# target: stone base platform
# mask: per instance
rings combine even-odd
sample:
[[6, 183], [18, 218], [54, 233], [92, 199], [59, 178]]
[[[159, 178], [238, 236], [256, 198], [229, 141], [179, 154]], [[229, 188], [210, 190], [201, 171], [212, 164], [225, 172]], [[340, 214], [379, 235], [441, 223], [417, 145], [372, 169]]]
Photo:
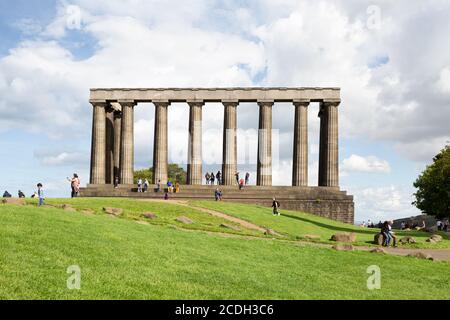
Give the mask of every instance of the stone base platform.
[[[249, 186], [245, 187], [240, 191], [237, 186], [206, 186], [182, 185], [180, 188], [180, 193], [173, 193], [169, 195], [170, 199], [189, 200], [213, 200], [215, 188], [219, 188], [222, 192], [224, 201], [228, 201], [266, 206], [270, 207], [272, 204], [272, 198], [275, 196], [281, 205], [281, 209], [294, 210], [306, 212], [343, 222], [353, 224], [354, 220], [354, 207], [353, 196], [347, 195], [346, 191], [342, 191], [337, 188], [327, 187], [299, 187], [277, 186], [268, 187], [258, 186]], [[137, 193], [137, 185], [121, 185], [116, 189], [111, 185], [89, 185], [85, 188], [81, 188], [80, 193], [80, 197], [121, 197], [143, 199], [161, 199], [165, 196], [163, 192], [158, 193], [154, 192], [153, 187], [144, 193]]]

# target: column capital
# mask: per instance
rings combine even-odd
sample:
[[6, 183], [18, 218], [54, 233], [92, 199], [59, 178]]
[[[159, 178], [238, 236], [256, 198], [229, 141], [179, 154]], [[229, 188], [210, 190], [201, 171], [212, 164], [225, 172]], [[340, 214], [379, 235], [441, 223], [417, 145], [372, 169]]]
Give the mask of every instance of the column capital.
[[116, 101], [120, 104], [121, 107], [125, 106], [129, 106], [134, 107], [136, 105], [136, 101], [134, 100], [118, 100], [120, 101]]
[[198, 106], [203, 107], [205, 104], [206, 103], [202, 100], [187, 100], [187, 104], [190, 106]]
[[227, 100], [225, 99], [221, 101], [224, 106], [233, 106], [237, 107], [239, 105], [239, 101], [237, 100]]
[[341, 101], [342, 100], [324, 100], [321, 104], [321, 105], [326, 106], [334, 106], [338, 107], [340, 105]]
[[111, 108], [113, 108], [115, 112], [120, 112], [122, 111], [122, 107], [120, 103], [116, 102], [111, 102]]
[[273, 106], [274, 104], [274, 100], [258, 100], [257, 103], [260, 106]]
[[92, 106], [100, 106], [107, 107], [109, 105], [108, 101], [104, 100], [98, 100], [93, 99], [89, 100], [89, 101]]
[[310, 100], [308, 99], [302, 99], [300, 100], [293, 100], [293, 105], [296, 106], [301, 106], [308, 107], [310, 104]]
[[156, 106], [166, 107], [170, 106], [171, 102], [167, 100], [152, 100], [152, 103]]

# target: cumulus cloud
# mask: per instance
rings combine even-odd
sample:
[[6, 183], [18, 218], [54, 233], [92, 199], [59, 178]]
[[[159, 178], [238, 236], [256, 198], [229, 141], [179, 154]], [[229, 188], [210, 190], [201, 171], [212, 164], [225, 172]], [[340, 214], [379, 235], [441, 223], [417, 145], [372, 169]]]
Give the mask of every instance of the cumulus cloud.
[[347, 174], [353, 172], [378, 173], [389, 173], [391, 170], [389, 163], [385, 160], [381, 160], [374, 156], [369, 156], [365, 157], [353, 154], [350, 157], [343, 160], [341, 170], [342, 172]]
[[78, 152], [58, 152], [56, 153], [52, 152], [48, 152], [40, 150], [35, 152], [34, 155], [37, 159], [39, 159], [42, 164], [46, 166], [73, 166], [80, 165], [84, 167], [89, 163], [89, 153], [85, 152], [86, 153]]
[[394, 219], [419, 215], [420, 211], [411, 205], [412, 200], [413, 202], [412, 190], [395, 185], [370, 188], [352, 188], [349, 190], [354, 196], [355, 202], [358, 206], [358, 220], [366, 220], [371, 219], [372, 221]]

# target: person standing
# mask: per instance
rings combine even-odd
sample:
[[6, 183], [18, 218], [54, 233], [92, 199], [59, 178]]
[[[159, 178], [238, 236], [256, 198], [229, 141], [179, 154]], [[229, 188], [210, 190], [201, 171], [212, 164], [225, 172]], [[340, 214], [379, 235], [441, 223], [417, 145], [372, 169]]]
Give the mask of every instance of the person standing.
[[43, 206], [44, 204], [44, 199], [45, 201], [44, 194], [43, 185], [40, 183], [38, 183], [37, 186], [38, 190], [39, 206]]
[[248, 185], [249, 183], [250, 174], [248, 171], [245, 176], [245, 185]]
[[222, 184], [221, 181], [221, 177], [222, 179], [221, 175], [221, 171], [219, 170], [216, 175], [217, 183], [217, 185], [221, 185]]
[[80, 185], [80, 180], [77, 174], [75, 172], [73, 175], [73, 178], [71, 179], [67, 177], [67, 179], [71, 184], [71, 198], [74, 198], [78, 196]]
[[239, 172], [236, 172], [235, 174], [236, 182], [239, 186], [239, 179], [240, 181], [239, 176]]
[[239, 184], [239, 190], [242, 190], [244, 187], [245, 182], [244, 179], [240, 179]]
[[213, 185], [215, 184], [215, 174], [212, 172], [210, 176], [210, 180], [212, 186]]
[[274, 196], [272, 205], [273, 211], [273, 215], [276, 216], [280, 216], [279, 210], [280, 204], [276, 199]]
[[149, 187], [149, 183], [148, 179], [145, 179], [144, 184], [144, 192], [147, 192]]
[[161, 193], [161, 180], [157, 180], [159, 181], [157, 182], [155, 192], [159, 193], [160, 191]]
[[117, 175], [114, 180], [114, 188], [117, 189], [119, 185], [119, 178]]
[[210, 183], [210, 181], [211, 177], [209, 172], [208, 171], [205, 175], [206, 185], [209, 185]]
[[137, 182], [138, 189], [138, 193], [142, 193], [142, 186], [143, 182], [141, 178], [139, 178]]

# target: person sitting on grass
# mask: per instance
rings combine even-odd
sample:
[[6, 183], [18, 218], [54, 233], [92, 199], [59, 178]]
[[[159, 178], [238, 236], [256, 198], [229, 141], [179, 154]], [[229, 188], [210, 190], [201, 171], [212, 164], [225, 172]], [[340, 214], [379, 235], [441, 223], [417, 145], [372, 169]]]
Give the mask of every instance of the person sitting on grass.
[[21, 198], [25, 198], [25, 194], [20, 190], [18, 192], [18, 197]]
[[3, 198], [10, 198], [13, 196], [7, 191], [5, 191], [3, 195]]
[[216, 187], [215, 194], [215, 201], [221, 201], [222, 199], [222, 195], [221, 191], [217, 188]]

